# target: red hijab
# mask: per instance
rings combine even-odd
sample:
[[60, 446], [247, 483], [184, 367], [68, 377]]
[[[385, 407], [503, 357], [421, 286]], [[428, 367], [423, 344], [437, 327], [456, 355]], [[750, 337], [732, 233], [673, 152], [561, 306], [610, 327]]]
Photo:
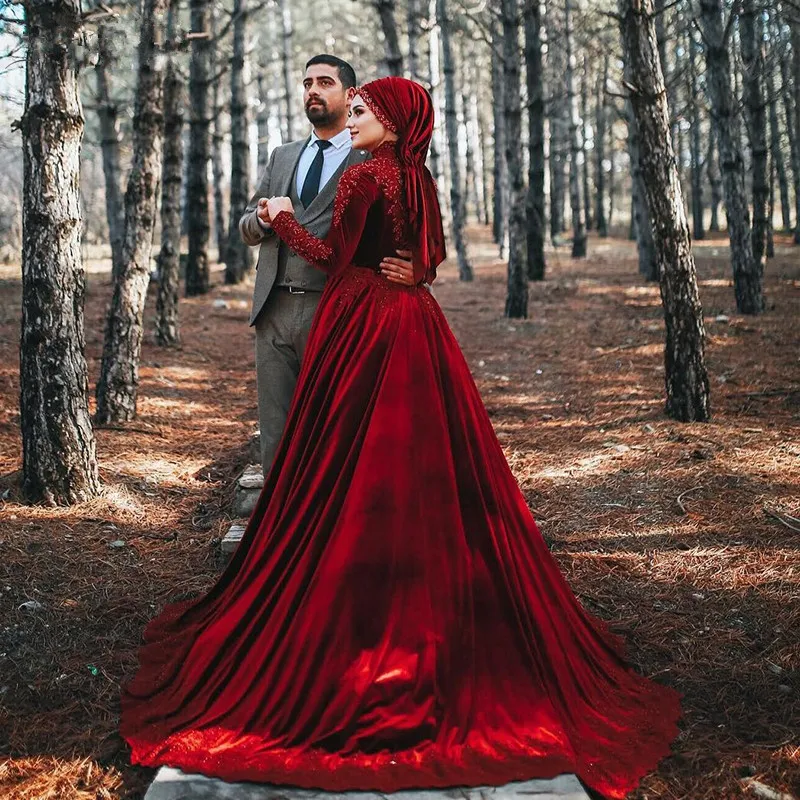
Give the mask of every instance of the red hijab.
[[405, 197], [409, 218], [416, 279], [430, 282], [435, 278], [436, 268], [446, 257], [445, 240], [436, 185], [425, 163], [434, 128], [433, 104], [429, 94], [419, 83], [400, 77], [387, 77], [368, 83], [356, 91], [382, 124], [398, 135], [397, 152], [404, 171]]

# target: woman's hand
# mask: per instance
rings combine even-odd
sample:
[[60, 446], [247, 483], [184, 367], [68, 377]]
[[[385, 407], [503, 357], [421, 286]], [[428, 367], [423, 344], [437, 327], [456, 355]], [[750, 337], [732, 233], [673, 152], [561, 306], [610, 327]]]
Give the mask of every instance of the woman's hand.
[[415, 285], [413, 264], [411, 251], [401, 250], [397, 250], [397, 257], [392, 257], [388, 256], [383, 259], [380, 265], [382, 275], [388, 280], [395, 283], [406, 286], [411, 286]]
[[267, 203], [267, 209], [270, 220], [274, 220], [281, 211], [286, 211], [291, 214], [294, 214], [294, 210], [292, 202], [289, 197], [271, 197]]

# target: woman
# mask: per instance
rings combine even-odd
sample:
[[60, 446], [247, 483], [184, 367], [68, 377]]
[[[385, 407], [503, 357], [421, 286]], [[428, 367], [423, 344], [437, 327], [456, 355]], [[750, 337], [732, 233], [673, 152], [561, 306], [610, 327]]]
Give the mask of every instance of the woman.
[[[241, 545], [219, 582], [202, 599], [170, 607], [147, 628], [140, 669], [123, 694], [122, 732], [132, 745], [133, 761], [150, 765], [167, 764], [232, 780], [251, 780], [333, 790], [368, 789], [387, 792], [405, 788], [498, 784], [570, 772], [607, 797], [622, 798], [668, 751], [679, 713], [678, 694], [638, 676], [624, 663], [617, 640], [576, 601], [546, 548], [504, 457], [462, 354], [435, 300], [423, 285], [446, 255], [435, 188], [424, 163], [433, 128], [432, 102], [423, 87], [401, 78], [387, 78], [365, 85], [351, 103], [353, 146], [370, 149], [374, 158], [349, 169], [340, 180], [330, 235], [322, 242], [297, 224], [286, 198], [269, 200], [273, 228], [289, 247], [330, 274], [314, 323], [284, 437]], [[402, 288], [377, 274], [381, 257], [404, 244], [415, 251], [420, 285]]]

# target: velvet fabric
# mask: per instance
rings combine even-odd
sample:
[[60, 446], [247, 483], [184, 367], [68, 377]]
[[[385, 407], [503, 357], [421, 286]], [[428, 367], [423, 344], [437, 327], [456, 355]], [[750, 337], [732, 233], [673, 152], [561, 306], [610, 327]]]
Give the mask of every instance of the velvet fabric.
[[369, 162], [349, 168], [340, 183], [331, 231], [325, 242], [314, 238], [285, 211], [272, 222], [278, 236], [330, 275], [318, 307], [283, 439], [239, 548], [215, 586], [202, 598], [168, 607], [146, 630], [139, 671], [123, 689], [121, 728], [137, 764], [174, 766], [230, 780], [249, 780], [341, 791], [498, 784], [570, 772], [606, 797], [623, 798], [669, 749], [679, 714], [678, 694], [637, 674], [623, 659], [619, 640], [577, 602], [545, 545], [507, 462], [462, 353], [434, 296], [423, 286], [405, 287], [388, 282], [377, 270], [382, 255], [395, 251], [403, 218], [402, 165], [395, 149], [383, 146]]
[[384, 125], [399, 136], [396, 150], [398, 158], [403, 167], [403, 189], [405, 196], [405, 210], [409, 224], [409, 246], [414, 256], [416, 282], [423, 280], [431, 284], [435, 280], [437, 267], [446, 257], [445, 237], [435, 181], [425, 165], [434, 128], [433, 104], [430, 95], [420, 84], [404, 78], [392, 76], [373, 81], [358, 88], [358, 92], [367, 105]]

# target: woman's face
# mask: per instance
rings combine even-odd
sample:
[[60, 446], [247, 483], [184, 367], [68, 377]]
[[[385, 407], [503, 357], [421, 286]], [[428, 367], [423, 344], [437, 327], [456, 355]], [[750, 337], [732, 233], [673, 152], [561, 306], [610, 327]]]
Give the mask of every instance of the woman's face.
[[361, 96], [356, 94], [351, 102], [347, 127], [350, 131], [352, 139], [352, 146], [357, 149], [362, 149], [372, 152], [385, 141], [395, 141], [397, 137], [382, 124], [364, 102]]

